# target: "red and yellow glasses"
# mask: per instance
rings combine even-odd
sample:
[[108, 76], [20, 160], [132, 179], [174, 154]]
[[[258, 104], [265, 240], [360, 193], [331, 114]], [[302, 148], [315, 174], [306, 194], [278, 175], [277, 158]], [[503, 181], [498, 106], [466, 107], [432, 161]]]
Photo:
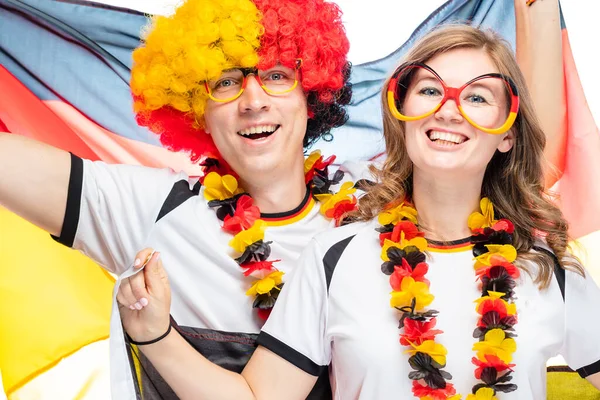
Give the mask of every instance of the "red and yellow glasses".
[[254, 68], [235, 68], [224, 71], [218, 79], [205, 82], [205, 88], [210, 98], [214, 101], [223, 103], [230, 102], [240, 97], [247, 85], [248, 75], [253, 75], [263, 90], [270, 95], [282, 95], [290, 92], [297, 87], [299, 80], [299, 73], [302, 63], [302, 59], [297, 59], [296, 64], [294, 69], [279, 65], [265, 71]]
[[425, 118], [435, 113], [449, 100], [454, 100], [461, 115], [474, 127], [489, 134], [502, 134], [509, 130], [515, 122], [519, 107], [519, 98], [516, 86], [512, 79], [504, 75], [497, 73], [484, 74], [473, 79], [458, 88], [449, 87], [433, 69], [422, 63], [411, 63], [402, 65], [397, 69], [389, 83], [387, 91], [387, 99], [389, 108], [394, 117], [403, 121], [412, 121]]

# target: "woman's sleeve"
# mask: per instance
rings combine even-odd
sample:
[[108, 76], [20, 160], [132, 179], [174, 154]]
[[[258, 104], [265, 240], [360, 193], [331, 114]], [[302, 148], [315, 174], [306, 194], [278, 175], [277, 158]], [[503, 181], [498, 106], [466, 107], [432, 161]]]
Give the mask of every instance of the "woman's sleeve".
[[310, 244], [301, 255], [295, 269], [288, 278], [270, 316], [258, 338], [258, 344], [268, 349], [309, 374], [319, 376], [329, 365], [331, 358], [331, 348], [327, 333], [328, 301], [328, 293], [323, 262], [323, 253], [318, 242], [313, 239]]
[[600, 289], [588, 272], [585, 277], [571, 271], [566, 271], [565, 282], [565, 335], [562, 354], [570, 367], [578, 372], [584, 378], [600, 371]]

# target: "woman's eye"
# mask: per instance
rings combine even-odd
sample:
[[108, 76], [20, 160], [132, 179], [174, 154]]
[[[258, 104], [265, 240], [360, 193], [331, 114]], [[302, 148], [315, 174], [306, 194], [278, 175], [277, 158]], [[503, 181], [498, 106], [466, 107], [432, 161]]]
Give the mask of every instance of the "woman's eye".
[[435, 96], [440, 94], [440, 92], [438, 89], [434, 88], [424, 88], [420, 90], [419, 93], [426, 96]]
[[467, 100], [472, 103], [478, 103], [480, 104], [487, 103], [486, 99], [482, 96], [478, 95], [471, 95], [467, 97]]

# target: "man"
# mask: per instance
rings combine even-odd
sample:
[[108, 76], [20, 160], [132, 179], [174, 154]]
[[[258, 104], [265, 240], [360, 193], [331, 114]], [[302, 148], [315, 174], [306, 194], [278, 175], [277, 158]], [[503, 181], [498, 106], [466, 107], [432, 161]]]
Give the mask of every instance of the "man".
[[[189, 152], [193, 161], [201, 160], [211, 173], [203, 181], [165, 170], [89, 162], [42, 144], [11, 135], [1, 134], [2, 161], [0, 191], [2, 204], [51, 233], [63, 244], [79, 249], [113, 273], [125, 278], [137, 251], [145, 247], [156, 247], [168, 266], [173, 290], [172, 324], [204, 355], [231, 370], [241, 371], [254, 348], [255, 337], [274, 302], [285, 278], [300, 251], [314, 234], [331, 225], [330, 219], [355, 203], [348, 184], [338, 199], [331, 196], [330, 188], [342, 180], [340, 173], [330, 182], [327, 172], [328, 160], [310, 156], [305, 177], [304, 148], [347, 120], [343, 107], [350, 101], [348, 46], [338, 6], [321, 0], [287, 0], [273, 5], [267, 0], [188, 0], [170, 17], [157, 17], [144, 45], [135, 52], [131, 83], [138, 121], [160, 135], [162, 143], [174, 150]], [[134, 346], [125, 341], [115, 303], [111, 324], [111, 378], [113, 398], [172, 398], [176, 396]], [[229, 221], [245, 212], [253, 219], [236, 232]], [[236, 250], [227, 247], [233, 237], [246, 244]], [[314, 396], [332, 396], [326, 387], [321, 387]], [[252, 236], [257, 229], [260, 237], [244, 242], [245, 231]], [[133, 295], [137, 288], [126, 279]], [[313, 195], [324, 201], [317, 207]], [[239, 183], [224, 170], [238, 177]]]

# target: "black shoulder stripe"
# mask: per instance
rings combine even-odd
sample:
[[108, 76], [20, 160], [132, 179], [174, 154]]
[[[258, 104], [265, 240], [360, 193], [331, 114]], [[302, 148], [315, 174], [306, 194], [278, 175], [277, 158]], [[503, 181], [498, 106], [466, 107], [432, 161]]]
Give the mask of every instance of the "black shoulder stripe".
[[157, 217], [156, 222], [157, 222], [170, 212], [182, 204], [190, 198], [199, 194], [201, 186], [200, 182], [198, 182], [194, 185], [192, 189], [189, 188], [189, 182], [186, 180], [180, 180], [174, 184], [169, 194], [165, 200]]
[[60, 236], [51, 235], [52, 238], [62, 244], [68, 247], [72, 247], [73, 245], [79, 221], [81, 204], [81, 200], [83, 184], [83, 160], [71, 153], [70, 156], [71, 162], [70, 175], [68, 187], [68, 193], [64, 218]]
[[554, 261], [554, 275], [556, 279], [560, 289], [563, 300], [565, 300], [565, 281], [566, 279], [565, 274], [565, 270], [561, 266], [559, 260], [555, 254], [549, 250], [538, 246], [533, 246], [533, 249], [537, 251], [542, 252], [552, 257]]
[[577, 369], [577, 373], [583, 378], [587, 378], [589, 376], [597, 373], [600, 372], [600, 360], [596, 362], [587, 366]]
[[297, 367], [309, 374], [317, 377], [327, 370], [328, 366], [320, 366], [304, 355], [277, 339], [270, 335], [265, 331], [261, 331], [257, 339], [257, 344], [266, 348]]
[[328, 249], [323, 259], [323, 263], [325, 272], [326, 279], [327, 291], [328, 291], [335, 268], [347, 246], [354, 237], [356, 235], [353, 235], [337, 243]]

